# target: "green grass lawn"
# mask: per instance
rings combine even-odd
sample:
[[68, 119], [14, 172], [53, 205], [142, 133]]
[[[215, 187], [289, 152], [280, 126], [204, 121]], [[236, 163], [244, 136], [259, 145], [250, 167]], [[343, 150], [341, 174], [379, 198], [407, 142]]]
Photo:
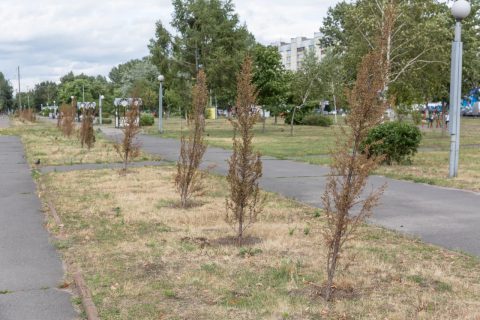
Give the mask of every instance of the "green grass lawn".
[[[413, 158], [412, 164], [404, 165], [382, 166], [376, 173], [395, 178], [478, 191], [480, 190], [480, 119], [472, 118], [462, 118], [459, 178], [449, 179], [448, 174], [450, 139], [448, 132], [444, 132], [440, 129], [422, 129], [423, 137], [418, 153]], [[309, 126], [294, 126], [294, 136], [290, 136], [290, 126], [283, 123], [281, 118], [278, 124], [274, 124], [272, 119], [268, 120], [265, 127], [265, 132], [262, 132], [262, 124], [258, 123], [255, 127], [255, 135], [254, 142], [255, 148], [264, 155], [272, 156], [282, 159], [289, 159], [316, 164], [325, 165], [329, 164], [329, 152], [335, 149], [337, 139], [341, 134], [340, 126], [343, 125], [343, 117], [338, 117], [340, 125], [335, 125], [329, 128]], [[232, 127], [225, 118], [216, 120], [207, 120], [206, 133], [206, 139], [209, 145], [224, 148], [231, 148], [233, 132]], [[179, 138], [183, 132], [185, 135], [188, 131], [187, 121], [176, 118], [164, 120], [165, 132], [163, 136], [171, 138]], [[143, 128], [147, 134], [158, 134], [157, 126]]]

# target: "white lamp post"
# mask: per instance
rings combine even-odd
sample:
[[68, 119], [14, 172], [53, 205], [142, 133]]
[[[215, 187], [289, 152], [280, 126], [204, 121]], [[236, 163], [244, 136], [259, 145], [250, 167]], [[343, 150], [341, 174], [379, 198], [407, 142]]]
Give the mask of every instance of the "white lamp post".
[[450, 100], [450, 116], [452, 119], [450, 128], [451, 142], [450, 153], [449, 176], [452, 178], [458, 176], [459, 148], [460, 144], [460, 115], [462, 76], [462, 56], [463, 44], [461, 41], [461, 21], [469, 15], [471, 10], [471, 7], [469, 2], [465, 0], [458, 0], [453, 5], [451, 9], [452, 14], [456, 20], [454, 42], [452, 43], [451, 66]]
[[102, 95], [100, 95], [99, 98], [99, 124], [101, 125], [103, 124], [102, 115], [102, 102], [105, 97]]
[[160, 81], [159, 92], [159, 122], [158, 126], [159, 130], [159, 133], [163, 133], [163, 109], [163, 83], [164, 79], [165, 79], [163, 75], [159, 75], [158, 77], [159, 83]]

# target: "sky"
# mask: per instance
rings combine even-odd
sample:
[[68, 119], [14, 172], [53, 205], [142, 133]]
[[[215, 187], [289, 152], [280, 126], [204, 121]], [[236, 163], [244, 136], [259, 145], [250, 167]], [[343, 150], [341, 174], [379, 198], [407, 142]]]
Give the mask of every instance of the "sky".
[[[17, 91], [17, 66], [20, 66], [22, 92], [32, 88], [37, 83], [48, 80], [58, 82], [61, 76], [72, 70], [75, 74], [100, 75], [107, 76], [112, 67], [130, 60], [148, 55], [148, 42], [154, 35], [156, 21], [161, 20], [165, 26], [169, 26], [173, 10], [170, 0], [0, 0], [0, 69]], [[329, 7], [334, 5], [340, 0], [234, 0], [241, 21], [246, 23], [249, 30], [260, 43], [267, 44], [281, 40], [286, 41], [297, 36], [312, 37], [314, 32], [318, 31]]]

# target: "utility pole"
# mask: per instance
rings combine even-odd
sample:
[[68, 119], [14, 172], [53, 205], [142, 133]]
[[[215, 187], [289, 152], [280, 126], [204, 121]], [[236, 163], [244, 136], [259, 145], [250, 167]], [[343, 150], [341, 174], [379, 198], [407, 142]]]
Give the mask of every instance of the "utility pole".
[[83, 100], [82, 102], [85, 102], [85, 97], [84, 84], [82, 84], [82, 88]]
[[165, 79], [166, 78], [162, 75], [159, 75], [158, 78], [160, 84], [159, 89], [159, 102], [158, 127], [159, 133], [163, 133], [163, 83]]
[[18, 99], [19, 107], [21, 110], [21, 93], [20, 76], [20, 68], [18, 65], [18, 95], [19, 101]]

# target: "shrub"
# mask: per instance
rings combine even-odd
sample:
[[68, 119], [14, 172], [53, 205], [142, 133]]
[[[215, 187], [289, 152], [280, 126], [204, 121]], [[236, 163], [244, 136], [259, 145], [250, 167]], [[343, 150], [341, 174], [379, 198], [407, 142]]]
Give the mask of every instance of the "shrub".
[[412, 156], [416, 153], [421, 140], [422, 135], [420, 129], [414, 125], [408, 123], [394, 122], [386, 122], [372, 129], [369, 133], [363, 144], [364, 148], [369, 145], [369, 153], [376, 156], [381, 155], [385, 156], [384, 162], [390, 165], [394, 162], [401, 163], [406, 161], [410, 162]]
[[103, 118], [102, 121], [103, 124], [112, 124], [112, 119], [108, 118]]
[[154, 123], [154, 119], [153, 115], [149, 114], [142, 114], [140, 117], [140, 126], [152, 126]]
[[301, 122], [305, 125], [317, 126], [328, 127], [332, 125], [333, 123], [332, 119], [329, 117], [318, 114], [312, 114], [305, 116]]
[[102, 112], [102, 120], [105, 119], [109, 119], [110, 117], [110, 113], [106, 112]]
[[48, 117], [51, 111], [50, 109], [43, 109], [40, 113], [42, 116], [47, 117]]
[[[310, 115], [317, 106], [317, 104], [315, 103], [307, 103], [307, 104], [303, 106], [296, 109], [293, 124], [295, 125], [299, 125], [303, 124], [303, 120], [306, 116]], [[285, 115], [285, 122], [286, 124], [290, 124], [293, 113], [292, 110], [293, 110], [292, 106], [289, 113], [288, 111]]]

